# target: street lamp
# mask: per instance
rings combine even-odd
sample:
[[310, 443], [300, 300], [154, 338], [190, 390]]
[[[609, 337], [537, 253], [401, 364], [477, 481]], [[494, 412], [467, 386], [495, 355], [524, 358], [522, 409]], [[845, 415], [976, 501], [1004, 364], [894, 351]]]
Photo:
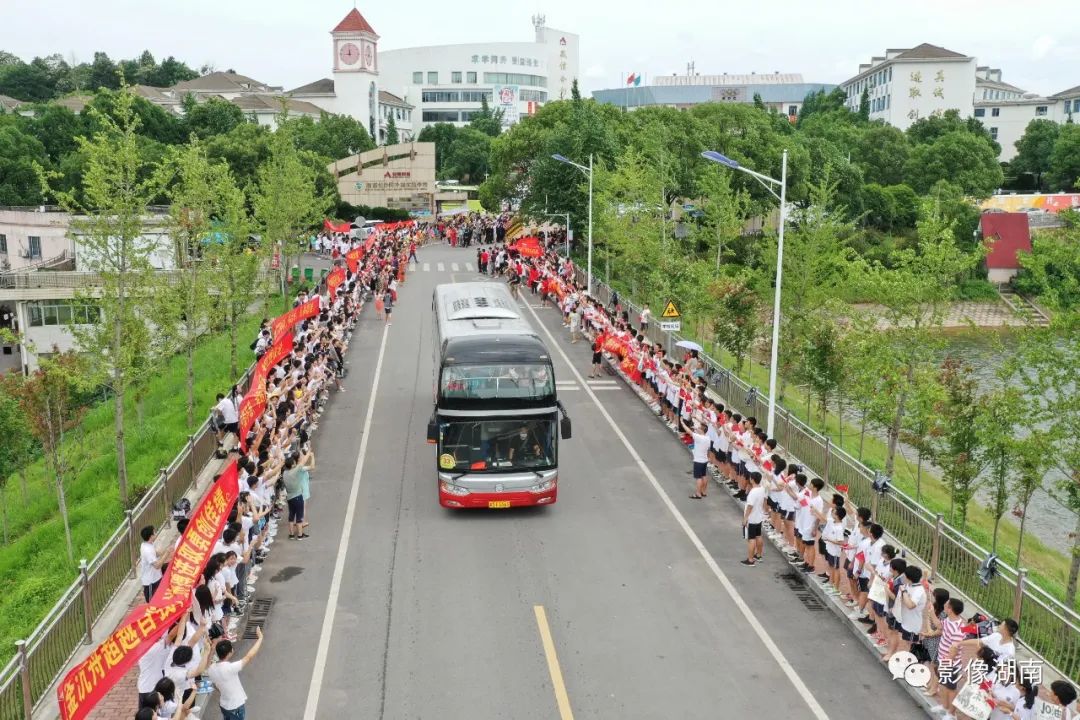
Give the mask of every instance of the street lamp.
[[571, 232], [570, 213], [553, 213], [545, 211], [544, 215], [550, 217], [558, 217], [567, 219], [566, 220], [565, 254], [569, 260], [570, 255], [570, 244]]
[[[752, 176], [774, 196], [778, 199], [780, 214], [779, 223], [772, 334], [768, 410], [766, 430], [769, 437], [774, 437], [774, 425], [777, 390], [777, 376], [783, 255], [784, 231], [786, 223], [786, 178], [788, 153], [784, 149], [782, 157], [782, 169], [780, 181], [741, 166], [738, 162], [715, 151], [703, 151], [701, 157]], [[775, 190], [778, 185], [780, 194]]]
[[589, 159], [589, 163], [587, 167], [574, 162], [560, 154], [553, 154], [552, 158], [557, 161], [567, 164], [577, 168], [587, 175], [589, 184], [588, 195], [589, 193], [588, 204], [587, 259], [587, 290], [588, 294], [592, 295], [592, 251], [593, 247], [592, 232], [593, 190], [593, 156], [590, 152]]

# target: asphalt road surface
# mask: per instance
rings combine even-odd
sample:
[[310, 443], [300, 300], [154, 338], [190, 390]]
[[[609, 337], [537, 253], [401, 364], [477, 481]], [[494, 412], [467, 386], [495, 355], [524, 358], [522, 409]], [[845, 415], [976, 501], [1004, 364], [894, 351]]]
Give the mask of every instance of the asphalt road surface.
[[[314, 436], [317, 456], [309, 509], [311, 539], [291, 542], [282, 531], [256, 585], [255, 597], [272, 599], [262, 653], [243, 671], [248, 718], [438, 719], [697, 718], [905, 718], [922, 716], [913, 702], [830, 611], [808, 608], [790, 587], [790, 568], [767, 543], [765, 562], [754, 568], [742, 567], [741, 507], [714, 486], [707, 501], [690, 500], [689, 455], [635, 395], [612, 378], [588, 382], [589, 349], [585, 343], [570, 345], [554, 309], [524, 309], [553, 352], [560, 395], [573, 421], [574, 437], [561, 443], [559, 501], [551, 507], [505, 511], [448, 511], [437, 505], [434, 450], [424, 440], [432, 407], [431, 296], [436, 283], [476, 280], [474, 249], [422, 248], [418, 267], [408, 275], [389, 329], [367, 308], [353, 342], [345, 394], [335, 395]], [[219, 718], [215, 697], [204, 716]], [[523, 302], [539, 305], [526, 291]]]

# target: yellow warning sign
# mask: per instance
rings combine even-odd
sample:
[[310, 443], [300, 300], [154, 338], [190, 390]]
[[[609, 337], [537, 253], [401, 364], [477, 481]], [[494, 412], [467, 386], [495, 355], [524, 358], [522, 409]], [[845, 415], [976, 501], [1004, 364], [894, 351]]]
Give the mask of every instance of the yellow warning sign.
[[456, 462], [454, 456], [448, 453], [440, 455], [439, 464], [441, 469], [452, 469], [456, 466]]
[[667, 318], [676, 318], [681, 316], [673, 301], [668, 301], [662, 313], [662, 317]]

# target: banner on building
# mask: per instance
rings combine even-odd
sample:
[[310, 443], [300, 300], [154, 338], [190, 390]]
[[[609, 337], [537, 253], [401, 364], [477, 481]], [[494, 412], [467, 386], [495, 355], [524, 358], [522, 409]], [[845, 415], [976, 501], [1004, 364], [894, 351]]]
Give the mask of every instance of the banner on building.
[[227, 522], [230, 511], [238, 495], [237, 467], [234, 461], [220, 476], [195, 510], [157, 591], [149, 603], [137, 606], [95, 650], [64, 677], [56, 690], [62, 720], [82, 720], [126, 673], [173, 624], [183, 618], [191, 603], [192, 593]]
[[502, 111], [502, 124], [503, 128], [508, 128], [518, 122], [519, 118], [518, 102], [519, 92], [519, 85], [495, 85], [493, 89], [494, 99], [493, 110]]

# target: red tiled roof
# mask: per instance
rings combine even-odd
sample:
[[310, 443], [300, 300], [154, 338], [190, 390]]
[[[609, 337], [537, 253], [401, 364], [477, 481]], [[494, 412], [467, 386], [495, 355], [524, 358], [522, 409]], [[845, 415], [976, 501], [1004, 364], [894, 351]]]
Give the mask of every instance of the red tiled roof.
[[372, 34], [376, 34], [374, 30], [371, 26], [355, 7], [345, 17], [331, 32], [367, 32]]
[[1028, 217], [1026, 213], [984, 213], [981, 217], [981, 229], [988, 252], [985, 261], [986, 267], [990, 269], [1016, 269], [1020, 267], [1018, 257], [1019, 252], [1032, 252]]

